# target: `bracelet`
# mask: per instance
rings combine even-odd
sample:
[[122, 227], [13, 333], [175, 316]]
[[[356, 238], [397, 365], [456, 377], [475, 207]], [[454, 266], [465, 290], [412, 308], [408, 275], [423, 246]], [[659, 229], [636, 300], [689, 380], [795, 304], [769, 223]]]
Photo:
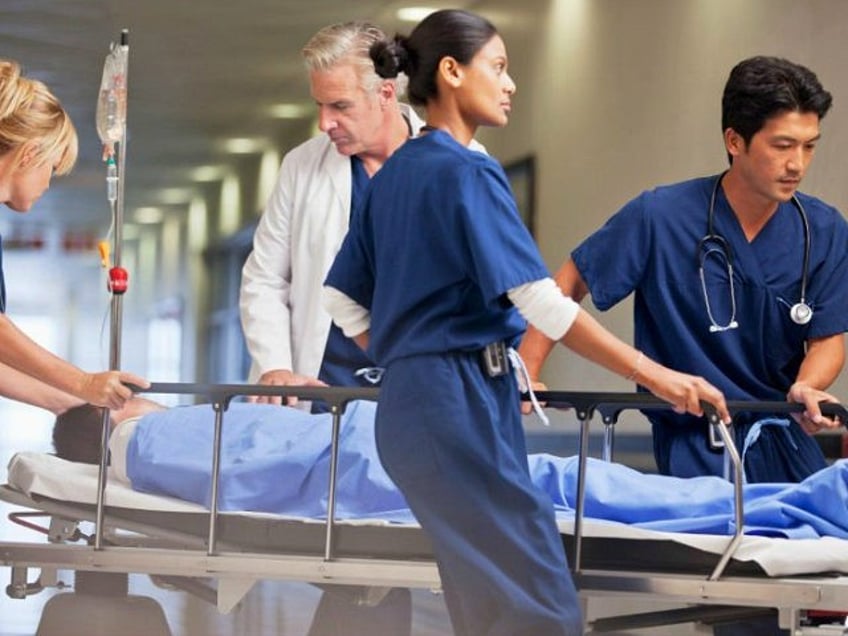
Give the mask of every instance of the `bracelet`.
[[639, 373], [640, 367], [644, 358], [644, 353], [640, 350], [635, 363], [633, 369], [630, 374], [626, 377], [626, 381], [634, 381]]

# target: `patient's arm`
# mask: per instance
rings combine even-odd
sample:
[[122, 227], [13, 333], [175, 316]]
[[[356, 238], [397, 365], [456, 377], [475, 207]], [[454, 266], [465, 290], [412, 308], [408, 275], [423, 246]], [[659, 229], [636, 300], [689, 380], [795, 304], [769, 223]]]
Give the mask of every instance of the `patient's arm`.
[[55, 414], [59, 414], [73, 407], [85, 403], [81, 399], [59, 390], [0, 362], [0, 394], [12, 399], [45, 409]]

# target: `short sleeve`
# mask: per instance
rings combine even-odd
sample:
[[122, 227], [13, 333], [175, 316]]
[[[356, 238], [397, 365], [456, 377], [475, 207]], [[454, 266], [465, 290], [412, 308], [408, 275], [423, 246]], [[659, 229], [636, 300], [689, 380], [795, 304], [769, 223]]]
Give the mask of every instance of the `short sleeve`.
[[[811, 230], [811, 241], [823, 246], [816, 267], [808, 273], [808, 295], [813, 298], [814, 311], [808, 334], [808, 338], [822, 338], [848, 331], [848, 248], [848, 224], [837, 210], [827, 209], [831, 219], [829, 228], [824, 231], [818, 228]], [[818, 246], [813, 244], [811, 251], [819, 252]]]
[[610, 308], [625, 298], [638, 287], [644, 276], [650, 258], [654, 238], [646, 212], [648, 193], [644, 193], [627, 204], [572, 252], [572, 259], [589, 289], [595, 306], [602, 311]]
[[460, 210], [462, 225], [470, 255], [470, 276], [480, 288], [484, 298], [491, 301], [501, 296], [514, 287], [550, 276], [547, 269], [529, 232], [520, 217], [506, 177], [499, 165], [487, 157], [480, 161], [470, 163], [460, 181]]

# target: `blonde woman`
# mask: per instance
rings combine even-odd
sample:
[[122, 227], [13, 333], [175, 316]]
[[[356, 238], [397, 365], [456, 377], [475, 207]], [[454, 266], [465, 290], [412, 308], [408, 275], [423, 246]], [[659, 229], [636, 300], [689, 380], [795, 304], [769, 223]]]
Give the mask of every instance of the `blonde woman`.
[[[78, 144], [76, 131], [68, 115], [57, 99], [43, 83], [23, 76], [19, 64], [13, 61], [0, 59], [0, 202], [16, 212], [26, 213], [48, 188], [53, 174], [63, 175], [69, 172], [76, 161]], [[2, 269], [2, 244], [0, 244], [0, 395], [45, 408], [57, 414], [76, 404], [86, 402], [119, 409], [132, 394], [126, 383], [147, 387], [147, 381], [133, 374], [116, 371], [88, 373], [52, 354], [25, 335], [5, 314], [5, 287]]]

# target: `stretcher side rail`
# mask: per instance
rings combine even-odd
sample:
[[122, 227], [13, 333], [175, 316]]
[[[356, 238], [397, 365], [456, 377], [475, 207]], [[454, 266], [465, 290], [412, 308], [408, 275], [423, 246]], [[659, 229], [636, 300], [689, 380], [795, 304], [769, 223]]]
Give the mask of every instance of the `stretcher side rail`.
[[[333, 561], [333, 531], [335, 520], [335, 499], [341, 417], [347, 404], [354, 400], [378, 400], [378, 388], [281, 386], [233, 384], [153, 383], [146, 389], [134, 388], [137, 392], [193, 395], [207, 397], [215, 412], [215, 424], [211, 492], [207, 546], [207, 554], [212, 557], [217, 550], [218, 485], [220, 469], [221, 435], [225, 412], [233, 398], [244, 396], [263, 396], [296, 397], [303, 400], [321, 400], [327, 404], [332, 415], [332, 433], [327, 517], [325, 526], [324, 561]], [[574, 539], [575, 543], [574, 572], [581, 570], [582, 531], [585, 491], [585, 474], [588, 455], [588, 426], [595, 412], [601, 413], [604, 421], [613, 420], [625, 409], [671, 409], [672, 405], [648, 394], [641, 393], [578, 392], [544, 391], [536, 395], [550, 407], [574, 407], [581, 424]], [[705, 412], [723, 440], [734, 466], [736, 531], [709, 580], [717, 580], [743, 537], [742, 470], [741, 460], [732, 439], [710, 405], [704, 404]], [[732, 414], [741, 411], [762, 410], [772, 412], [791, 412], [803, 410], [803, 405], [781, 402], [732, 402], [727, 404]], [[97, 516], [95, 526], [95, 550], [101, 550], [106, 472], [105, 452], [98, 477]], [[827, 414], [848, 415], [841, 405], [828, 404], [823, 406]]]
[[[665, 410], [673, 408], [671, 404], [646, 393], [568, 392], [564, 391], [540, 391], [535, 393], [538, 400], [553, 408], [573, 408], [580, 423], [574, 539], [574, 562], [572, 568], [578, 574], [582, 567], [583, 514], [585, 499], [585, 476], [588, 453], [589, 425], [595, 412], [601, 413], [605, 427], [608, 432], [622, 411], [637, 409]], [[744, 482], [744, 471], [741, 457], [727, 427], [722, 424], [714, 408], [708, 403], [701, 404], [710, 426], [722, 441], [725, 449], [726, 466], [733, 467], [735, 531], [708, 580], [715, 581], [719, 579], [742, 541], [744, 534], [744, 508], [742, 487]], [[727, 401], [727, 407], [732, 417], [741, 412], [793, 413], [802, 412], [806, 409], [803, 404], [788, 402], [752, 401]], [[825, 415], [839, 417], [843, 423], [848, 421], [848, 411], [841, 404], [822, 402], [819, 406]], [[605, 434], [605, 444], [604, 459], [611, 462], [612, 456], [611, 448], [606, 447], [607, 442], [611, 444], [612, 437]]]
[[[327, 404], [332, 416], [331, 452], [327, 516], [325, 534], [324, 560], [329, 561], [333, 559], [333, 528], [335, 517], [335, 501], [338, 464], [338, 445], [340, 433], [341, 417], [348, 403], [355, 400], [377, 400], [379, 390], [375, 388], [353, 387], [320, 387], [231, 384], [153, 383], [148, 388], [143, 390], [136, 388], [139, 392], [206, 396], [215, 412], [215, 423], [208, 541], [208, 555], [215, 554], [217, 541], [218, 493], [220, 466], [221, 438], [224, 414], [233, 398], [247, 396], [272, 396], [284, 398], [293, 397], [304, 400], [320, 400]], [[99, 529], [101, 524], [97, 523], [95, 547], [99, 549], [101, 533]], [[105, 480], [105, 462], [101, 462], [99, 480]], [[102, 500], [98, 491], [98, 522], [101, 517]]]

